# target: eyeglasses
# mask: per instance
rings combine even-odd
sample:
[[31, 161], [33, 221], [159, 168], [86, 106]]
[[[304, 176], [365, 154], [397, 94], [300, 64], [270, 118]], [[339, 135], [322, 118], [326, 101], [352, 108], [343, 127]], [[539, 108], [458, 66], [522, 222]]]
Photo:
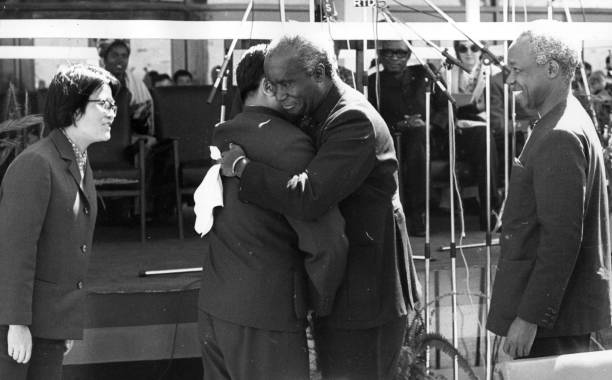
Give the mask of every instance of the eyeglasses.
[[[468, 47], [465, 45], [460, 45], [457, 47], [457, 51], [460, 53], [467, 53], [468, 51]], [[474, 53], [478, 52], [481, 49], [476, 45], [472, 45], [469, 47], [469, 51], [470, 50]]]
[[409, 51], [398, 49], [381, 49], [380, 52], [382, 56], [386, 58], [390, 58], [394, 56], [401, 59], [408, 57], [410, 53]]
[[94, 102], [98, 104], [106, 111], [111, 111], [116, 114], [118, 108], [116, 104], [112, 101], [108, 99], [91, 99], [87, 101], [90, 102]]

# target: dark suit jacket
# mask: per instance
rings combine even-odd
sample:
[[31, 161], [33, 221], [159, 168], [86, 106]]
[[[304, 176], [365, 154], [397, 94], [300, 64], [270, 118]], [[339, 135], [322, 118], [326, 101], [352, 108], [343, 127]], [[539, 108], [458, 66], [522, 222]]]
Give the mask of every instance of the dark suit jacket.
[[[224, 193], [224, 206], [216, 212], [213, 227], [207, 239], [210, 243], [204, 267], [203, 280], [200, 293], [200, 307], [216, 317], [242, 325], [270, 330], [292, 331], [302, 328], [307, 304], [307, 294], [304, 270], [306, 259], [306, 269], [313, 285], [311, 294], [318, 302], [314, 305], [318, 312], [325, 314], [330, 312], [334, 296], [344, 272], [348, 244], [344, 235], [344, 221], [336, 208], [317, 222], [288, 221], [283, 215], [251, 204], [242, 203], [238, 198], [239, 180], [223, 177]], [[283, 119], [279, 113], [265, 107], [245, 107], [243, 111], [231, 120], [215, 128], [213, 142], [222, 150], [226, 150], [231, 141], [242, 146], [248, 157], [294, 173], [300, 173], [315, 154], [314, 146], [309, 136]], [[299, 248], [309, 253], [306, 258]]]
[[304, 191], [287, 189], [286, 182], [292, 174], [253, 160], [245, 167], [240, 184], [240, 199], [283, 214], [306, 220], [316, 219], [337, 203], [345, 219], [349, 248], [347, 271], [335, 301], [332, 315], [323, 321], [329, 325], [347, 328], [365, 328], [379, 326], [398, 316], [406, 314], [407, 292], [410, 283], [405, 274], [411, 272], [403, 256], [397, 257], [393, 216], [392, 197], [397, 187], [396, 179], [397, 163], [392, 139], [385, 122], [363, 95], [337, 80], [333, 87], [312, 115], [312, 126], [309, 131], [315, 142], [317, 153], [306, 169], [308, 179]]
[[[394, 74], [386, 71], [381, 71], [379, 80], [380, 90], [377, 94], [376, 89], [376, 72], [368, 76], [368, 100], [377, 109], [377, 95], [380, 105], [379, 112], [389, 127], [393, 129], [397, 122], [404, 120], [404, 115], [411, 115], [420, 114], [422, 119], [425, 120], [426, 114], [425, 92], [427, 84], [426, 79], [427, 75], [423, 66], [418, 65], [405, 67], [401, 80], [397, 80]], [[446, 97], [436, 88], [431, 94], [431, 107], [430, 112], [431, 124], [435, 129], [445, 131], [448, 123], [448, 109]]]
[[591, 120], [575, 98], [571, 94], [537, 123], [519, 158], [513, 167], [506, 207], [502, 219], [501, 254], [498, 265], [487, 324], [488, 329], [499, 335], [506, 335], [510, 325], [516, 316], [538, 325], [538, 337], [580, 335], [611, 326], [610, 281], [611, 277], [608, 210], [608, 202], [602, 148]]
[[53, 130], [50, 135], [24, 151], [9, 167], [3, 180], [0, 195], [0, 325], [16, 324], [29, 325], [33, 336], [51, 339], [81, 339], [84, 322], [84, 303], [85, 291], [83, 284], [87, 271], [97, 210], [96, 197], [91, 168], [86, 166], [83, 189], [79, 187], [80, 175], [71, 145], [60, 130]]

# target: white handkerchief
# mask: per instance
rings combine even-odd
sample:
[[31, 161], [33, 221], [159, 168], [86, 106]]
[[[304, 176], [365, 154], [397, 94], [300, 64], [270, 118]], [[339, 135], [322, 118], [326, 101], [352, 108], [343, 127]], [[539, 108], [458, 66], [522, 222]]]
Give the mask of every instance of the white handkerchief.
[[[206, 235], [212, 227], [213, 221], [213, 209], [218, 206], [223, 206], [223, 187], [220, 172], [221, 164], [215, 164], [209, 169], [201, 183], [196, 190], [194, 194], [194, 210], [196, 217], [194, 227], [195, 231], [202, 236]], [[216, 147], [210, 146], [211, 158], [218, 161], [222, 156]]]

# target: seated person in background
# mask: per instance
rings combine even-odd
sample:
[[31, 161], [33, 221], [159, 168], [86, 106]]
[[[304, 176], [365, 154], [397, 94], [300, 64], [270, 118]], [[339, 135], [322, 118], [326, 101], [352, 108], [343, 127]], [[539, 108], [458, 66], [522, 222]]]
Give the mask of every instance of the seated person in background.
[[101, 44], [99, 48], [99, 54], [103, 61], [103, 66], [117, 78], [121, 84], [129, 90], [131, 95], [130, 108], [131, 123], [132, 131], [136, 138], [142, 137], [147, 139], [148, 146], [154, 143], [153, 104], [151, 95], [145, 84], [142, 80], [136, 79], [131, 71], [127, 70], [130, 54], [130, 49], [127, 40], [116, 39], [106, 43]]
[[[400, 170], [403, 176], [404, 192], [404, 199], [411, 224], [410, 233], [414, 236], [424, 236], [424, 230], [422, 214], [425, 206], [425, 131], [424, 127], [425, 111], [425, 83], [426, 73], [422, 66], [405, 66], [411, 53], [404, 41], [383, 41], [379, 53], [383, 69], [380, 73], [379, 90], [377, 92], [376, 73], [369, 76], [368, 81], [369, 100], [376, 107], [390, 127], [402, 132], [403, 146], [396, 149], [401, 152]], [[481, 228], [485, 228], [486, 213], [484, 200], [486, 195], [486, 160], [485, 129], [481, 127], [456, 129], [457, 159], [467, 161], [474, 169], [477, 177], [481, 204]], [[448, 160], [448, 109], [446, 97], [437, 89], [432, 92], [430, 116], [431, 124], [431, 159]], [[492, 179], [491, 193], [492, 197], [492, 208], [497, 207], [497, 194], [494, 179]], [[496, 172], [497, 160], [494, 144], [491, 151], [492, 172]]]
[[[481, 52], [478, 46], [468, 41], [454, 41], [453, 45], [456, 56], [461, 62], [470, 72], [467, 72], [456, 66], [452, 67], [451, 83], [448, 90], [457, 97], [458, 104], [457, 115], [458, 120], [465, 120], [484, 121], [486, 117], [485, 112], [486, 97], [485, 94], [485, 78], [483, 68], [484, 64], [481, 59]], [[501, 71], [497, 66], [490, 65], [492, 76]], [[442, 71], [441, 76], [446, 79], [445, 71]]]
[[172, 79], [168, 74], [164, 73], [165, 74], [159, 74], [155, 79], [153, 83], [154, 87], [158, 87], [173, 86], [174, 84], [173, 80]]
[[[572, 81], [572, 89], [575, 95], [581, 95], [585, 93], [584, 84], [582, 77], [582, 72], [580, 67], [576, 68], [574, 77]], [[583, 62], [584, 67], [587, 80], [591, 77], [592, 70], [591, 64], [587, 62]]]
[[[458, 158], [467, 161], [474, 168], [478, 183], [481, 214], [481, 229], [485, 227], [486, 209], [486, 115], [485, 70], [481, 52], [478, 46], [468, 41], [454, 41], [453, 45], [456, 56], [466, 68], [471, 71], [466, 72], [457, 66], [453, 66], [449, 90], [457, 99], [457, 136], [456, 141]], [[501, 204], [497, 190], [498, 155], [496, 145], [493, 139], [494, 134], [492, 130], [491, 137], [490, 169], [491, 177], [491, 210], [497, 209]], [[492, 76], [501, 71], [495, 66], [490, 65]], [[442, 78], [447, 79], [444, 70], [441, 74]]]
[[172, 78], [176, 86], [185, 86], [192, 85], [193, 83], [193, 76], [188, 70], [182, 69], [178, 69], [180, 70], [175, 71]]
[[589, 78], [589, 84], [594, 108], [600, 129], [607, 125], [609, 128], [611, 123], [610, 116], [612, 112], [612, 96], [606, 89], [606, 78], [603, 71], [598, 70], [598, 71], [593, 72]]
[[[368, 76], [368, 100], [379, 112], [392, 132], [402, 133], [402, 147], [396, 147], [396, 151], [400, 153], [401, 157], [399, 168], [402, 178], [404, 206], [410, 222], [409, 234], [413, 236], [424, 236], [425, 232], [424, 220], [425, 200], [425, 125], [425, 84], [426, 73], [422, 66], [406, 66], [411, 54], [409, 49], [403, 41], [382, 41], [380, 50], [378, 52], [383, 68], [379, 73], [379, 79], [377, 83], [377, 72]], [[443, 143], [447, 125], [448, 116], [446, 98], [439, 93], [432, 93], [431, 110], [432, 136], [436, 135], [436, 142]]]
[[143, 81], [148, 89], [150, 90], [154, 87], [153, 84], [155, 82], [155, 78], [160, 74], [155, 70], [146, 70], [146, 72], [143, 78]]

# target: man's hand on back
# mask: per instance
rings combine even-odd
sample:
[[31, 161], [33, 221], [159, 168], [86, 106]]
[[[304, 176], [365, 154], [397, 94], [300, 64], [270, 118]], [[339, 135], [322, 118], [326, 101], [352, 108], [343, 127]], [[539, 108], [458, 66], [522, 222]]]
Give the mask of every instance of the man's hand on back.
[[238, 169], [243, 169], [247, 161], [244, 150], [238, 145], [230, 143], [229, 150], [223, 151], [221, 154], [221, 174], [227, 177], [233, 177], [242, 172], [238, 170], [240, 173], [237, 172], [237, 168]]

